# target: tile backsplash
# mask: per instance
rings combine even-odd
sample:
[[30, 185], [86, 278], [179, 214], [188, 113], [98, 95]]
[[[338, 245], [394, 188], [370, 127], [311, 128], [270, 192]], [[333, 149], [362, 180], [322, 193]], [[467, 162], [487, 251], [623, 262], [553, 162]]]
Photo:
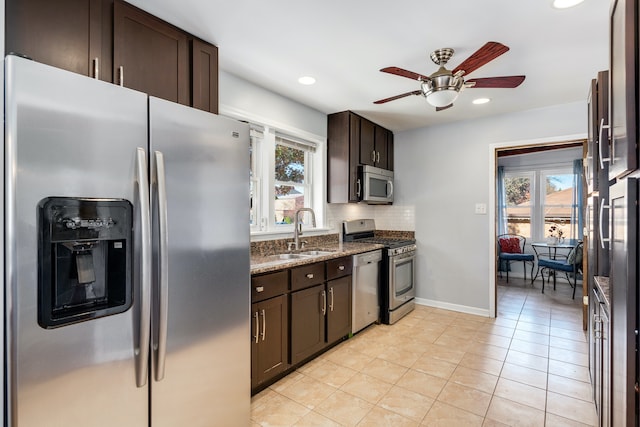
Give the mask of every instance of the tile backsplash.
[[384, 230], [415, 231], [415, 206], [386, 205], [346, 204], [327, 204], [326, 215], [327, 213], [327, 225], [331, 225], [334, 230], [339, 231], [339, 226], [342, 221], [368, 218], [374, 218], [376, 225], [376, 229]]

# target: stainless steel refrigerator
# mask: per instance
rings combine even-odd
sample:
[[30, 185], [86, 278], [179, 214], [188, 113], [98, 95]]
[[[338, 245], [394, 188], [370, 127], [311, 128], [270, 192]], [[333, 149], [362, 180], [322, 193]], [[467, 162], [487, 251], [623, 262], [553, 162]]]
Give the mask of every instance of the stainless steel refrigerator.
[[145, 94], [9, 55], [5, 61], [5, 249], [7, 397], [8, 426], [245, 426], [249, 424], [250, 400], [248, 173], [249, 169], [248, 127], [242, 123], [155, 98]]

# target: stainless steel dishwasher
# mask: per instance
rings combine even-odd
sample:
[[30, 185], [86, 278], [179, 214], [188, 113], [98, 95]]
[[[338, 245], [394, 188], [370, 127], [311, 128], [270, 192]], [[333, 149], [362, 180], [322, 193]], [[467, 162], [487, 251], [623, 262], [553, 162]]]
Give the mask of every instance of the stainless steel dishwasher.
[[352, 333], [356, 333], [373, 323], [379, 321], [380, 313], [380, 299], [379, 295], [380, 283], [380, 272], [382, 256], [382, 250], [376, 250], [369, 252], [353, 255], [352, 287]]

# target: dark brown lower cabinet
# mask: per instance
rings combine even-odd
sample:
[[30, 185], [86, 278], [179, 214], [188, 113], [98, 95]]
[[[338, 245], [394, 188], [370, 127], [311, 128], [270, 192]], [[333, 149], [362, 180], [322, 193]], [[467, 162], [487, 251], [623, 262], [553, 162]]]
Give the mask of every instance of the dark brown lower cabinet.
[[325, 314], [328, 307], [327, 296], [324, 283], [309, 288], [291, 293], [291, 363], [294, 364], [298, 363], [321, 350], [325, 347]]
[[288, 368], [288, 296], [285, 294], [256, 303], [251, 305], [252, 321], [252, 335], [251, 358], [252, 362], [251, 377], [251, 385], [252, 389], [279, 374]]
[[327, 344], [332, 344], [350, 333], [351, 329], [352, 300], [351, 285], [352, 276], [350, 275], [338, 279], [327, 282], [328, 307], [327, 311], [326, 320], [327, 325], [326, 332], [326, 338]]
[[325, 347], [336, 342], [350, 333], [351, 329], [351, 275], [349, 275], [301, 291], [293, 292], [291, 296], [291, 363], [295, 364], [300, 362], [320, 351]]

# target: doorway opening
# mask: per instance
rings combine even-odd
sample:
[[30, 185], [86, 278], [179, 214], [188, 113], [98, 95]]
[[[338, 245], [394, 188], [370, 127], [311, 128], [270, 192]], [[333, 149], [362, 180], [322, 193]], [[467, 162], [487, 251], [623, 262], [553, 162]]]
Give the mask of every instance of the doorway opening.
[[[561, 241], [578, 243], [583, 241], [583, 225], [577, 223], [578, 204], [584, 217], [585, 191], [580, 194], [580, 203], [576, 203], [577, 190], [574, 181], [575, 167], [582, 171], [581, 164], [585, 154], [586, 140], [581, 136], [564, 138], [552, 141], [533, 141], [492, 146], [494, 167], [492, 201], [494, 218], [491, 234], [491, 245], [494, 249], [492, 273], [492, 290], [490, 310], [496, 318], [499, 314], [499, 290], [506, 289], [505, 268], [509, 268], [509, 284], [513, 286], [517, 282], [521, 288], [527, 286], [541, 294], [542, 283], [537, 266], [537, 254], [532, 245], [550, 241], [552, 235]], [[519, 234], [527, 239], [523, 251], [534, 255], [534, 263], [512, 262], [508, 267], [498, 261], [498, 250], [497, 235], [504, 233]], [[558, 289], [569, 286], [558, 278]], [[576, 299], [581, 300], [580, 284], [578, 285]], [[499, 181], [505, 185], [502, 189], [498, 188]], [[552, 287], [545, 287], [545, 293], [549, 289], [553, 291]], [[499, 206], [507, 206], [501, 212]], [[580, 183], [584, 189], [583, 176]], [[582, 316], [586, 320], [586, 310]], [[526, 282], [524, 279], [526, 267]]]

